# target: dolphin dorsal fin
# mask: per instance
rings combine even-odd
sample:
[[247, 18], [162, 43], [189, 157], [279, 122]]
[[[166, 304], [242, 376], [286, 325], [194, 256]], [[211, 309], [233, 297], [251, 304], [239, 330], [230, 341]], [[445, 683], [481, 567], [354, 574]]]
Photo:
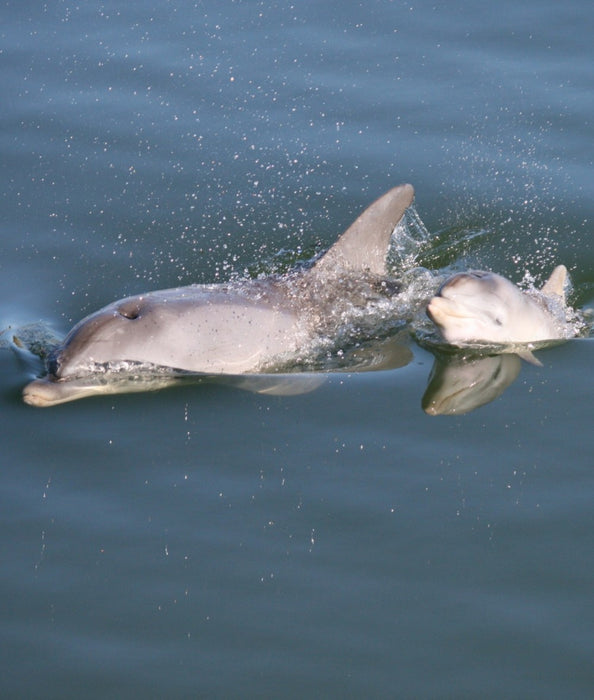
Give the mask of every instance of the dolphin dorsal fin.
[[555, 268], [547, 281], [544, 285], [541, 290], [542, 293], [549, 296], [554, 295], [561, 297], [563, 300], [565, 297], [565, 289], [567, 278], [567, 269], [564, 265], [560, 265]]
[[414, 188], [409, 184], [404, 184], [390, 190], [366, 208], [336, 242], [315, 265], [311, 272], [322, 273], [336, 269], [342, 269], [350, 271], [366, 271], [379, 275], [386, 275], [386, 258], [392, 233], [404, 215], [407, 208], [412, 204], [414, 197]]

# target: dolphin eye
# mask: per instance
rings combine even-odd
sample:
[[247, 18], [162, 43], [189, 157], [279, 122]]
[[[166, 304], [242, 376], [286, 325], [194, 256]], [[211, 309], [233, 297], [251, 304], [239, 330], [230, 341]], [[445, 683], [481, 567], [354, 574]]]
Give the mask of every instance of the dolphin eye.
[[140, 316], [141, 308], [140, 302], [137, 300], [132, 300], [122, 303], [117, 309], [118, 313], [125, 318], [132, 320], [136, 319]]

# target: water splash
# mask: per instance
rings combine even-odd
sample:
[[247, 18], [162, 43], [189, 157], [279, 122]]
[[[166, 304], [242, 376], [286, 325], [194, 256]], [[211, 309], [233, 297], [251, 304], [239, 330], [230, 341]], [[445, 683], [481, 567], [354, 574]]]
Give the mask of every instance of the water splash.
[[401, 273], [416, 266], [420, 255], [426, 250], [430, 243], [431, 235], [425, 226], [413, 204], [406, 210], [405, 215], [395, 228], [392, 234], [392, 244], [388, 256], [388, 268], [395, 273]]

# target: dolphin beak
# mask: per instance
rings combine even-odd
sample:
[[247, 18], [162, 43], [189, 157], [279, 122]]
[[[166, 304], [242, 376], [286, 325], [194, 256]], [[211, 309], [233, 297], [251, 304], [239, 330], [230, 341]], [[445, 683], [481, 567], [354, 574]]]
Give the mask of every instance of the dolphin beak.
[[426, 314], [433, 322], [437, 323], [446, 316], [451, 315], [456, 315], [451, 313], [450, 305], [446, 299], [438, 295], [432, 297], [428, 303], [426, 309]]
[[429, 302], [427, 305], [426, 310], [426, 314], [429, 318], [431, 320], [436, 323], [435, 313], [437, 310], [437, 304], [435, 303], [436, 297], [433, 297]]
[[426, 312], [427, 316], [435, 323], [439, 325], [444, 318], [455, 318], [464, 319], [473, 318], [473, 314], [469, 312], [464, 312], [462, 307], [444, 296], [436, 295], [427, 303]]

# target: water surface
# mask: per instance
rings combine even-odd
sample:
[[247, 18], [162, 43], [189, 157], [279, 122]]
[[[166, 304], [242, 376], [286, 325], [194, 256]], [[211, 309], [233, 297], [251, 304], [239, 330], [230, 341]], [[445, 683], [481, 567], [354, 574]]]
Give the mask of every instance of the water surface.
[[[498, 399], [463, 416], [429, 416], [420, 408], [434, 356], [413, 342], [414, 360], [401, 370], [332, 375], [315, 393], [273, 398], [214, 384], [86, 400], [42, 411], [23, 405], [19, 392], [37, 371], [22, 356], [0, 349], [2, 420], [2, 694], [8, 697], [324, 697], [591, 698], [594, 646], [592, 605], [592, 339], [582, 338], [539, 353], [543, 367], [523, 363], [518, 377]], [[591, 4], [585, 1], [482, 4], [412, 2], [197, 3], [171, 2], [48, 4], [5, 2], [0, 10], [2, 200], [0, 278], [0, 328], [41, 320], [63, 333], [88, 312], [127, 294], [267, 270], [327, 247], [370, 201], [393, 185], [410, 180], [417, 190], [416, 207], [433, 238], [422, 263], [433, 268], [476, 266], [540, 284], [560, 261], [572, 270], [574, 306], [594, 306]]]

